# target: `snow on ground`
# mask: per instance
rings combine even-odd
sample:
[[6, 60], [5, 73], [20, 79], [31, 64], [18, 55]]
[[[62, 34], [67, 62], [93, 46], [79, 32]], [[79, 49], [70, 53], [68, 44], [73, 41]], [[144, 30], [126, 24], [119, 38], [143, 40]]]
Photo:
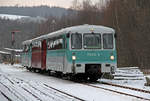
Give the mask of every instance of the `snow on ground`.
[[3, 51], [0, 51], [0, 53], [5, 54], [11, 54], [11, 53]]
[[150, 78], [150, 75], [149, 75], [144, 76]]
[[[44, 84], [45, 84], [70, 94], [85, 100], [88, 101], [101, 101], [99, 100], [106, 101], [111, 101], [109, 100], [116, 101], [141, 101], [141, 99], [139, 99], [132, 97], [127, 96], [116, 93], [115, 93], [101, 89], [98, 89], [84, 85], [77, 83], [72, 82], [68, 80], [64, 80], [54, 77], [46, 75], [35, 73], [30, 72], [23, 68], [19, 68], [22, 66], [18, 65], [15, 65], [15, 66], [0, 64], [0, 84], [2, 83], [10, 88], [10, 91], [7, 89], [2, 85], [0, 86], [0, 90], [6, 94], [10, 95], [8, 96], [14, 99], [12, 100], [15, 101], [26, 101], [24, 100], [31, 101], [77, 101], [77, 99], [71, 98], [68, 96], [60, 93], [45, 86]], [[7, 101], [3, 95], [1, 93], [0, 95], [0, 99], [5, 99], [1, 101]], [[37, 96], [38, 98], [34, 97]]]
[[0, 100], [3, 101], [9, 101], [2, 95], [4, 94], [0, 93]]
[[[41, 83], [40, 82], [36, 82], [25, 80], [27, 81], [18, 78], [12, 77], [12, 75], [4, 73], [4, 71], [3, 73], [1, 68], [0, 79], [0, 89], [1, 87], [0, 91], [4, 93], [4, 94], [8, 96], [8, 98], [12, 100], [13, 101], [78, 101], [78, 100], [74, 98], [61, 93], [54, 90], [45, 86]], [[11, 72], [13, 71], [9, 68], [8, 71]], [[16, 67], [16, 72], [18, 72], [17, 68]], [[2, 96], [3, 100], [4, 101], [4, 96]], [[8, 67], [4, 67], [5, 69]]]
[[144, 86], [144, 85], [146, 82], [144, 74], [142, 73], [138, 67], [125, 67], [123, 68], [118, 68], [115, 74], [114, 75], [114, 79], [112, 80], [105, 79], [101, 79], [100, 81], [112, 83], [126, 86], [137, 88], [141, 89], [150, 90], [150, 87]]
[[17, 20], [17, 19], [26, 18], [30, 16], [26, 16], [16, 15], [4, 14], [0, 14], [0, 18], [4, 19]]
[[119, 87], [120, 88], [113, 86], [102, 84], [91, 84], [98, 87], [106, 88], [107, 90], [108, 88], [112, 90], [120, 92], [124, 92], [124, 93], [133, 95], [146, 98], [149, 99], [150, 99], [150, 94], [142, 92], [132, 90], [128, 89], [121, 88]]
[[25, 16], [19, 15], [3, 14], [0, 14], [0, 18], [3, 19], [8, 20], [6, 19], [13, 20], [17, 20], [21, 22], [22, 23], [35, 22], [40, 23], [47, 20], [46, 18], [38, 16], [36, 17]]

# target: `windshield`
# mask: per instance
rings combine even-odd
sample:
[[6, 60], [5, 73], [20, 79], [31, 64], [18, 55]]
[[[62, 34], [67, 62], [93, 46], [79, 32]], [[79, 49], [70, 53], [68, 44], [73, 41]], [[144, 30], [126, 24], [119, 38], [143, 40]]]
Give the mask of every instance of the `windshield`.
[[74, 33], [76, 34], [72, 34], [71, 37], [71, 43], [72, 45], [71, 44], [72, 49], [81, 49], [82, 47], [82, 35], [78, 33]]
[[103, 48], [106, 49], [113, 49], [113, 35], [111, 34], [103, 34]]
[[101, 48], [101, 35], [99, 34], [94, 34], [88, 33], [90, 34], [84, 34], [84, 48], [87, 49], [97, 49]]

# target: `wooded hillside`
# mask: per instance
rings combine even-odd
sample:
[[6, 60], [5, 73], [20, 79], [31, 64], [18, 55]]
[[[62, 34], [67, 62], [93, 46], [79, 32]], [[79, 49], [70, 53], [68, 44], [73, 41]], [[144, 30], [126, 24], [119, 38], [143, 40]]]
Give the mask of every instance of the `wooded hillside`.
[[[58, 18], [51, 16], [47, 22], [40, 25], [39, 34], [43, 34], [66, 27], [76, 25], [84, 24], [88, 24], [103, 25], [111, 27], [115, 29], [117, 34], [117, 42], [118, 62], [118, 66], [137, 66], [141, 68], [150, 68], [150, 0], [107, 0], [107, 4], [105, 0], [100, 0], [99, 3], [95, 4], [92, 3], [91, 0], [86, 0], [81, 3], [78, 2], [78, 0], [74, 0], [74, 1], [69, 13], [68, 13], [64, 15], [60, 18]], [[71, 12], [72, 10], [71, 9], [73, 9], [77, 11], [78, 12]]]
[[76, 25], [87, 24], [102, 25], [114, 28], [116, 30], [117, 36], [117, 43], [118, 61], [118, 65], [119, 67], [124, 66], [137, 66], [141, 68], [150, 68], [150, 0], [101, 0], [97, 3], [96, 4], [92, 3], [92, 0], [85, 0], [81, 3], [79, 3], [79, 0], [74, 0], [74, 1], [71, 7], [67, 11], [67, 13], [63, 13], [63, 15], [59, 17], [58, 17], [51, 15], [49, 16], [47, 21], [43, 23], [39, 24], [35, 23], [20, 23], [16, 21], [12, 21], [4, 20], [0, 19], [0, 46], [3, 47], [11, 47], [10, 42], [11, 39], [10, 32], [11, 31], [17, 28], [22, 31], [16, 35], [16, 47], [19, 48], [21, 47], [21, 42], [25, 40], [30, 39], [36, 36], [37, 36], [61, 29], [67, 27]]

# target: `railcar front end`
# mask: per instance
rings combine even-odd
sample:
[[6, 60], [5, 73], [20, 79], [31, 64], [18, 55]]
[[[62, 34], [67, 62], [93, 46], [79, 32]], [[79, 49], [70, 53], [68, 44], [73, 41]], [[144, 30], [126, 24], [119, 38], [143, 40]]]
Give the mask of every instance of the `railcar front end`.
[[66, 55], [67, 55], [67, 61], [68, 71], [70, 71], [74, 74], [82, 74], [86, 79], [88, 78], [93, 81], [95, 81], [101, 77], [103, 73], [112, 74], [115, 72], [115, 71], [117, 67], [117, 57], [115, 43], [115, 33], [113, 30], [111, 33], [103, 32], [104, 33], [96, 31], [96, 34], [95, 32], [91, 32], [83, 31], [82, 33], [80, 32], [73, 33], [68, 36], [70, 36], [68, 41], [69, 45], [68, 46], [69, 48]]

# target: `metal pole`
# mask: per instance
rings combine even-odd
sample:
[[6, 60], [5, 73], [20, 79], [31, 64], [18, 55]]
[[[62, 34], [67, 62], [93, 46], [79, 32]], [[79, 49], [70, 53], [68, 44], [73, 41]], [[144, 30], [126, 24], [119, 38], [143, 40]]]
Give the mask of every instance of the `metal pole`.
[[[12, 49], [14, 49], [14, 45], [15, 41], [14, 37], [15, 33], [13, 30], [11, 33], [11, 38], [12, 36], [11, 41], [11, 43], [12, 47], [11, 45]], [[11, 53], [11, 65], [15, 64], [14, 63], [14, 50], [12, 50]]]
[[52, 25], [53, 29], [52, 27], [53, 33], [55, 30], [55, 25], [56, 21], [54, 20], [52, 20]]
[[15, 31], [11, 31], [11, 46], [12, 44], [11, 48], [12, 46], [11, 57], [11, 65], [15, 64], [14, 63], [15, 54], [15, 50], [12, 50], [16, 47], [14, 46], [15, 44], [15, 35], [17, 32], [21, 32], [18, 30], [13, 30]]

